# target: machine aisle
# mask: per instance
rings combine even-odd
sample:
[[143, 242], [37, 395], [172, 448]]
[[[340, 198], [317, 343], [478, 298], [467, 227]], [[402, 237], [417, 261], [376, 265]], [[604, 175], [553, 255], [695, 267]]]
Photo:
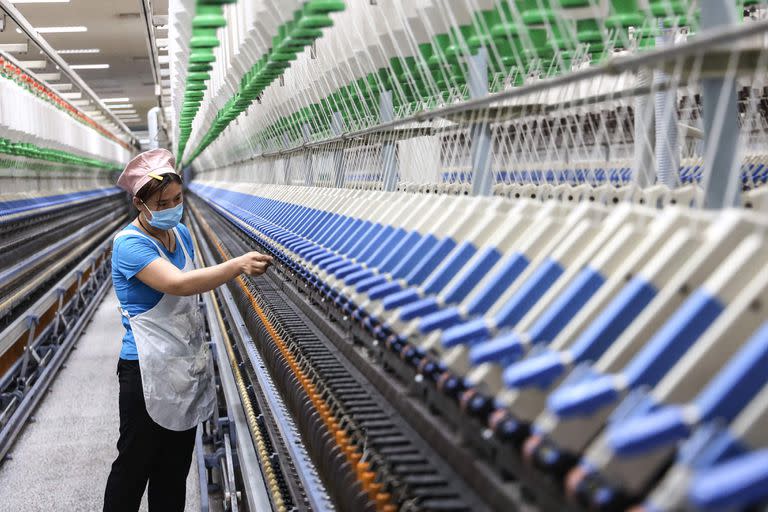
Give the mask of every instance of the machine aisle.
[[[118, 388], [115, 370], [120, 350], [120, 335], [122, 327], [117, 309], [118, 303], [113, 290], [109, 288], [81, 338], [77, 341], [46, 395], [33, 413], [34, 421], [28, 423], [10, 450], [6, 459], [0, 467], [0, 510], [18, 512], [49, 511], [93, 512], [102, 508], [104, 491], [111, 464], [117, 454], [116, 445], [119, 423], [117, 400]], [[187, 481], [187, 511], [200, 511], [199, 477], [194, 460]], [[147, 512], [146, 496], [140, 511]]]

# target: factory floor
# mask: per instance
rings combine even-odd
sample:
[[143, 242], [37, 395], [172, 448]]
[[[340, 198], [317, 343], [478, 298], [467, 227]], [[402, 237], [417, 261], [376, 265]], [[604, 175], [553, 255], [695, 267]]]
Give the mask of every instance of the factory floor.
[[[78, 342], [55, 379], [47, 395], [33, 414], [35, 421], [27, 425], [9, 453], [10, 459], [0, 464], [0, 512], [34, 512], [39, 511], [96, 512], [102, 510], [104, 489], [111, 465], [117, 453], [116, 444], [119, 429], [116, 366], [120, 349], [120, 338], [123, 332], [114, 291], [110, 289]], [[195, 457], [187, 481], [187, 512], [200, 510], [199, 484], [196, 462]], [[140, 510], [147, 511], [146, 493]]]

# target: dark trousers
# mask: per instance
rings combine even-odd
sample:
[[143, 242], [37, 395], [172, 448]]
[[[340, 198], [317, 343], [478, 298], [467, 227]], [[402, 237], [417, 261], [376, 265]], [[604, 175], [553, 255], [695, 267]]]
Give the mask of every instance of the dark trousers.
[[155, 423], [147, 412], [142, 389], [139, 362], [120, 359], [118, 365], [120, 433], [117, 447], [119, 454], [112, 466], [105, 491], [104, 512], [138, 512], [144, 490], [149, 482], [148, 503], [150, 512], [184, 512], [187, 480], [195, 439], [195, 428], [181, 432], [169, 430]]

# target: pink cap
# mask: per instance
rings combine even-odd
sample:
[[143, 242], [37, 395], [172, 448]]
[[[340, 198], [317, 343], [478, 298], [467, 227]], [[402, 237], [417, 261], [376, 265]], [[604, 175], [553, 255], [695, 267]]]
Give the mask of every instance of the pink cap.
[[127, 165], [116, 182], [118, 186], [135, 196], [142, 187], [152, 179], [162, 180], [162, 174], [175, 173], [175, 159], [170, 151], [160, 148], [147, 151], [142, 153], [133, 158]]

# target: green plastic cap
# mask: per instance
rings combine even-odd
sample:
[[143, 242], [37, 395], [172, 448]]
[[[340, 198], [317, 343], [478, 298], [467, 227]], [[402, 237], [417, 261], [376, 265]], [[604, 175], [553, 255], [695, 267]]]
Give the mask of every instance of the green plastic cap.
[[329, 27], [333, 25], [333, 21], [328, 16], [322, 15], [313, 15], [309, 14], [301, 17], [298, 23], [298, 27], [302, 29], [319, 29]]
[[193, 29], [193, 35], [190, 39], [190, 48], [211, 48], [219, 46], [220, 43], [216, 36], [216, 29]]
[[210, 79], [210, 77], [209, 73], [205, 72], [190, 72], [187, 77], [188, 82], [189, 81], [206, 81]]
[[226, 20], [222, 14], [222, 9], [220, 5], [206, 5], [197, 7], [196, 15], [193, 17], [192, 26], [194, 29], [201, 28], [217, 28], [226, 26]]
[[190, 55], [189, 60], [190, 63], [212, 63], [215, 61], [215, 57], [213, 54], [213, 52], [207, 49], [198, 49], [193, 51]]
[[304, 7], [304, 12], [311, 14], [325, 14], [333, 12], [339, 12], [345, 10], [345, 4], [343, 0], [309, 0]]

